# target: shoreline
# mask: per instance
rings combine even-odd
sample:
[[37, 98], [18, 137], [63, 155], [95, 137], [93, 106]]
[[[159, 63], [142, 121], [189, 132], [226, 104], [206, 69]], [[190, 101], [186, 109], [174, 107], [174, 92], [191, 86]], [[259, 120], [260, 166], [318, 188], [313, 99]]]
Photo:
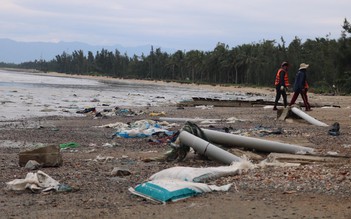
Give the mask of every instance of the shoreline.
[[95, 80], [100, 81], [120, 81], [132, 83], [145, 84], [158, 84], [175, 86], [180, 87], [184, 87], [197, 88], [209, 90], [213, 90], [233, 92], [242, 92], [257, 93], [270, 94], [275, 92], [274, 88], [264, 87], [258, 88], [247, 86], [230, 85], [226, 86], [220, 85], [208, 85], [204, 84], [186, 83], [170, 82], [154, 80], [129, 79], [119, 78], [115, 78], [107, 76], [96, 76], [88, 75], [68, 74], [64, 73], [52, 72], [45, 73], [39, 72], [41, 73], [33, 73], [36, 74], [47, 75], [51, 76], [64, 77], [79, 78]]
[[[185, 84], [174, 82], [167, 82], [163, 81], [132, 79], [114, 78], [106, 76], [75, 75], [68, 74], [64, 73], [50, 72], [48, 73], [40, 73], [40, 74], [52, 76], [78, 78], [95, 80], [100, 81], [120, 81], [129, 83], [146, 84], [155, 84], [168, 85], [177, 87], [192, 88], [194, 89], [197, 88], [205, 90], [214, 90], [222, 92], [234, 93], [238, 92], [242, 93], [259, 94], [270, 96], [275, 99], [275, 88], [272, 84], [272, 87], [255, 87], [235, 85], [229, 86], [214, 85], [196, 84]], [[338, 95], [334, 96], [329, 95], [317, 94], [309, 92], [308, 97], [310, 102], [323, 103], [326, 105], [335, 105], [343, 107], [351, 107], [351, 96], [342, 96]], [[291, 87], [288, 93], [288, 103], [292, 95]], [[300, 96], [297, 101], [302, 101]], [[346, 100], [347, 101], [338, 100], [340, 99]], [[279, 100], [282, 101], [282, 98]]]

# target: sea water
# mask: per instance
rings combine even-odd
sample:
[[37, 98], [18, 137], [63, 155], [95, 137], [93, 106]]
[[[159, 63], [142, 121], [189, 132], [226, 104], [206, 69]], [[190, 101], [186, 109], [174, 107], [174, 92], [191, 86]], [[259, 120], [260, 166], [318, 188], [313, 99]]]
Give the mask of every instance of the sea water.
[[32, 117], [37, 117], [58, 115], [67, 116], [80, 116], [76, 112], [85, 108], [94, 107], [102, 109], [107, 106], [115, 107], [146, 106], [152, 106], [173, 105], [181, 101], [189, 100], [193, 97], [221, 97], [223, 93], [210, 90], [202, 90], [196, 86], [195, 88], [165, 84], [134, 83], [129, 81], [119, 80], [111, 80], [107, 83], [99, 80], [46, 75], [35, 73], [0, 70], [0, 121], [18, 119]]
[[251, 96], [241, 92], [229, 93], [224, 91], [218, 90], [214, 87], [210, 89], [197, 86], [178, 86], [177, 84], [165, 83], [143, 83], [124, 80], [109, 80], [95, 79], [77, 78], [59, 75], [55, 76], [49, 74], [0, 70], [0, 121], [5, 121], [17, 119], [33, 117], [56, 116], [82, 116], [76, 111], [94, 107], [99, 111], [109, 106], [114, 107], [127, 108], [133, 106], [166, 106], [175, 105], [182, 101], [190, 101], [194, 97], [225, 99], [229, 99], [250, 100], [250, 98], [257, 99], [264, 99], [267, 97]]

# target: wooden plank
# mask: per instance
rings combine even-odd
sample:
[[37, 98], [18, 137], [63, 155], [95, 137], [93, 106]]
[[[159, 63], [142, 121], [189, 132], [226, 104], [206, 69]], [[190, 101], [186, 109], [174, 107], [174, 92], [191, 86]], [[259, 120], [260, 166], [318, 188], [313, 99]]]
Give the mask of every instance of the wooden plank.
[[223, 100], [214, 98], [210, 98], [192, 97], [193, 101], [185, 101], [178, 104], [180, 106], [193, 106], [208, 105], [212, 105], [216, 107], [251, 107], [261, 105], [274, 105], [274, 101], [269, 101], [261, 99], [253, 100], [255, 101], [249, 100]]
[[351, 158], [347, 157], [330, 156], [304, 155], [291, 154], [277, 153], [270, 153], [267, 157], [267, 161], [272, 162], [277, 161], [287, 163], [299, 163], [303, 164], [316, 163], [321, 163], [326, 162], [324, 163], [329, 163], [334, 162], [332, 163], [338, 162], [340, 163], [345, 162], [349, 162]]
[[[274, 105], [274, 101], [265, 100], [261, 99], [251, 100], [224, 100], [216, 98], [193, 97], [192, 97], [192, 101], [186, 101], [178, 103], [177, 105], [182, 107], [186, 106], [190, 107], [193, 106], [208, 105], [212, 105], [215, 107], [253, 107], [257, 106]], [[326, 106], [339, 107], [341, 106], [327, 104], [323, 104], [311, 103], [311, 107], [321, 107]], [[301, 107], [303, 107], [303, 103], [296, 103]], [[278, 102], [278, 106], [283, 106], [283, 104]]]

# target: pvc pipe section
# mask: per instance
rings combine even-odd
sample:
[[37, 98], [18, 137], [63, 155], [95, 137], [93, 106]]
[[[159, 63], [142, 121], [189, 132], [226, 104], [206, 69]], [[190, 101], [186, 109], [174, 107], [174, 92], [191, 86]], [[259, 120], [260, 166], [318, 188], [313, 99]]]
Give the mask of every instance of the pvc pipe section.
[[214, 143], [246, 148], [255, 149], [259, 151], [271, 152], [286, 153], [296, 154], [297, 153], [307, 153], [312, 154], [314, 153], [314, 149], [297, 145], [283, 143], [249, 137], [236, 135], [222, 132], [205, 129], [202, 129], [206, 135], [209, 140]]
[[222, 162], [226, 164], [231, 164], [234, 162], [242, 161], [242, 159], [208, 142], [194, 135], [193, 135], [186, 131], [181, 131], [180, 135], [179, 133], [179, 138], [182, 143], [193, 148], [195, 151], [210, 158], [211, 159], [216, 160]]
[[292, 107], [291, 109], [293, 113], [294, 113], [303, 119], [310, 123], [314, 125], [321, 126], [328, 126], [328, 125], [324, 123], [319, 121], [305, 113], [301, 110], [295, 107]]

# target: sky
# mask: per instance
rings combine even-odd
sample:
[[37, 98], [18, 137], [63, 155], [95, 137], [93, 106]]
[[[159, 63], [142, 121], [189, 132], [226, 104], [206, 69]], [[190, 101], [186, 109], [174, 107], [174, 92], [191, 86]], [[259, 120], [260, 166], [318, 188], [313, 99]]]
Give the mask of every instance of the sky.
[[114, 46], [113, 45], [131, 46], [152, 45], [163, 48], [171, 48], [182, 50], [213, 50], [219, 42], [232, 47], [243, 44], [258, 43], [264, 40], [274, 40], [280, 44], [282, 36], [288, 45], [296, 36], [303, 40], [321, 37], [327, 37], [331, 39], [339, 39], [344, 19], [351, 21], [351, 0], [345, 0], [212, 0], [98, 0], [1, 0], [0, 13], [0, 38], [6, 38], [23, 42], [81, 42], [96, 45]]

